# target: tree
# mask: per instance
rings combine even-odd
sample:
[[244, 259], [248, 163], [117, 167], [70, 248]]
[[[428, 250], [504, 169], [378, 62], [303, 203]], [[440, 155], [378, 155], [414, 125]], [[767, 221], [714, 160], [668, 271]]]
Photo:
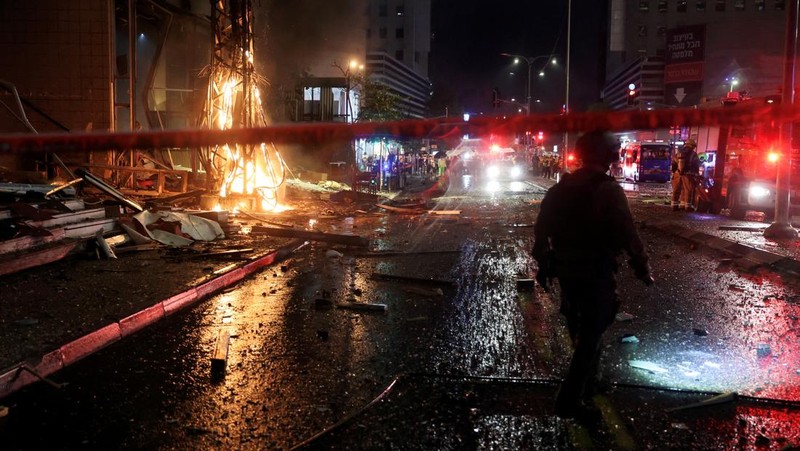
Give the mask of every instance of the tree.
[[355, 121], [385, 121], [400, 120], [405, 118], [405, 114], [400, 108], [400, 103], [401, 97], [386, 86], [373, 80], [368, 75], [357, 75], [352, 78], [353, 88], [359, 88], [361, 94], [359, 114]]

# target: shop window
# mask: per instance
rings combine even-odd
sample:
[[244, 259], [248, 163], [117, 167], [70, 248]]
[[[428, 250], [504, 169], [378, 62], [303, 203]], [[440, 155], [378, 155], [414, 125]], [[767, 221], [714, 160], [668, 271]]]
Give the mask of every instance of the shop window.
[[756, 11], [765, 11], [766, 7], [765, 2], [765, 0], [755, 0], [755, 7]]
[[387, 38], [387, 28], [385, 27], [381, 27], [379, 30], [379, 37], [384, 39]]
[[687, 12], [687, 0], [678, 0], [677, 5], [677, 12]]
[[639, 2], [639, 10], [642, 12], [648, 12], [649, 10], [649, 0], [643, 0]]
[[405, 38], [404, 37], [404, 28], [397, 28], [395, 33], [395, 37], [399, 39]]
[[726, 0], [716, 0], [715, 3], [715, 11], [720, 12], [724, 12], [726, 9]]
[[404, 5], [398, 5], [396, 8], [396, 15], [399, 16], [403, 16], [404, 14]]
[[668, 1], [666, 0], [658, 0], [658, 12], [667, 12], [668, 8]]
[[704, 0], [697, 0], [696, 3], [696, 10], [702, 12], [704, 12], [706, 9], [706, 1]]
[[734, 9], [737, 11], [744, 11], [745, 9], [745, 0], [734, 0]]
[[777, 11], [784, 11], [785, 9], [785, 0], [775, 0], [774, 9]]

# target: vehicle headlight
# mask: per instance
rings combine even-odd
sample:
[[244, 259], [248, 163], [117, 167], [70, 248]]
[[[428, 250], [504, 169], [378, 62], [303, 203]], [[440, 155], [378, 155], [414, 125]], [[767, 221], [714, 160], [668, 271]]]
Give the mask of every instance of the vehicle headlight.
[[512, 166], [510, 169], [510, 176], [514, 178], [519, 177], [522, 175], [522, 168], [518, 166]]
[[487, 169], [487, 175], [490, 177], [495, 178], [499, 176], [500, 175], [500, 171], [499, 167], [495, 166], [489, 166]]
[[770, 195], [770, 190], [761, 186], [754, 185], [756, 186], [751, 186], [749, 189], [749, 195], [754, 198], [760, 198], [765, 197]]

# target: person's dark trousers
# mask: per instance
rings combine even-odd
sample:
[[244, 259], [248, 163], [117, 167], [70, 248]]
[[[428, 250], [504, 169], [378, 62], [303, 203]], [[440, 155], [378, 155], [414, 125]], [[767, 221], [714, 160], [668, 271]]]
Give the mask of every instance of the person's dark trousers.
[[562, 299], [561, 313], [565, 315], [568, 329], [574, 349], [567, 375], [560, 386], [556, 401], [556, 413], [568, 416], [575, 415], [582, 406], [582, 402], [594, 394], [600, 377], [599, 368], [602, 338], [605, 331], [612, 323], [618, 310], [618, 302], [615, 277], [611, 271], [604, 274], [595, 274], [588, 277], [572, 277], [559, 275], [559, 283]]

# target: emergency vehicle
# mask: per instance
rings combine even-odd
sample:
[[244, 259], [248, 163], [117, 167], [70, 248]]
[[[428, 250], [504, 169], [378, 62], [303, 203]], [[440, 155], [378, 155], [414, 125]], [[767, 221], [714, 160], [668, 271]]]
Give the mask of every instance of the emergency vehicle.
[[[729, 129], [717, 127], [700, 127], [692, 130], [692, 134], [697, 136], [698, 147], [697, 151], [703, 162], [701, 170], [704, 187], [710, 192], [714, 192], [720, 197], [717, 202], [710, 202], [717, 205], [716, 209], [729, 208], [731, 218], [743, 219], [747, 211], [762, 211], [770, 219], [775, 212], [777, 168], [779, 164], [790, 164], [778, 145], [778, 130], [767, 124], [756, 124], [733, 127]], [[791, 175], [791, 212], [800, 211], [800, 172], [797, 171], [798, 165], [793, 160]], [[728, 132], [723, 173], [719, 175], [715, 169], [720, 166], [717, 158], [720, 133]], [[763, 99], [744, 99], [740, 103], [759, 101], [763, 103]], [[714, 185], [722, 183], [717, 190], [712, 189]], [[708, 209], [713, 213], [719, 213], [712, 207]]]
[[627, 142], [621, 147], [622, 171], [623, 177], [627, 180], [631, 180], [635, 182], [658, 182], [663, 183], [670, 180], [670, 169], [671, 161], [670, 144], [662, 142]]

